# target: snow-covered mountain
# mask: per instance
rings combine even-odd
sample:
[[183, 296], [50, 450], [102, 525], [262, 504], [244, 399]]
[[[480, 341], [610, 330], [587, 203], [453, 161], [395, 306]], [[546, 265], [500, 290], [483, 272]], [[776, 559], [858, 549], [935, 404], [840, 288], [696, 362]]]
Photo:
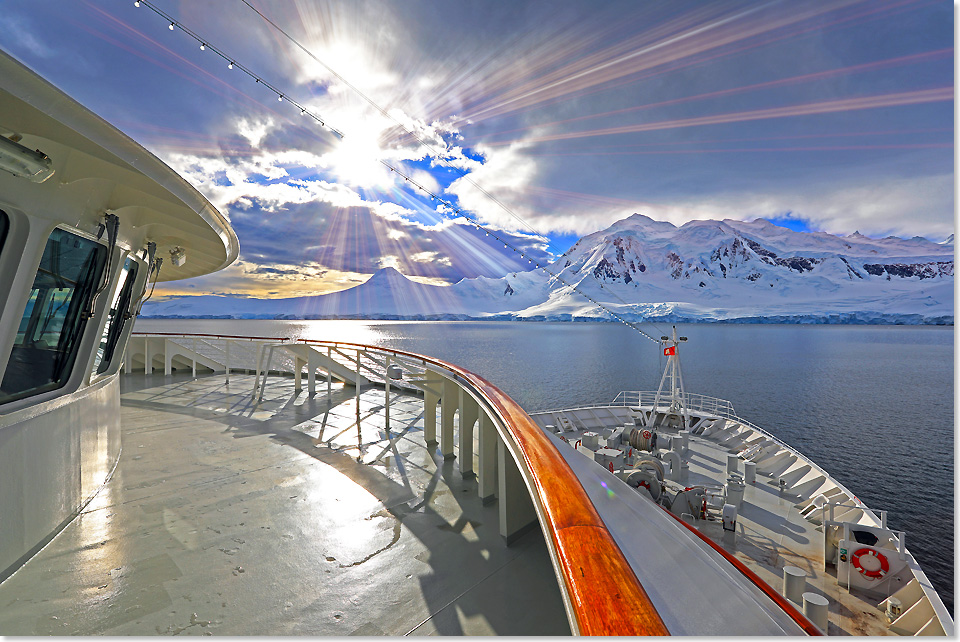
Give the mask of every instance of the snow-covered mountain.
[[696, 321], [916, 323], [953, 323], [953, 242], [934, 243], [920, 237], [872, 239], [857, 233], [848, 236], [796, 232], [759, 219], [752, 221], [693, 221], [679, 227], [635, 214], [602, 231], [583, 237], [545, 271], [515, 272], [500, 278], [465, 279], [450, 287], [424, 285], [410, 280], [391, 268], [380, 270], [361, 286], [323, 296], [265, 300], [207, 296], [187, 297], [144, 305], [144, 316], [228, 316], [238, 318], [313, 318], [336, 317], [392, 318], [506, 318], [533, 319], [611, 318], [588, 299], [593, 299], [631, 320]]

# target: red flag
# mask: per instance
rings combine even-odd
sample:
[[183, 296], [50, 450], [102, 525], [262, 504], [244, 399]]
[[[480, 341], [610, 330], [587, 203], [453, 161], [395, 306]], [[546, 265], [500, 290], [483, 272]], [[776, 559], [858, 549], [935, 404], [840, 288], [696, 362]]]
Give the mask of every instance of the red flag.
[[676, 349], [675, 345], [670, 347], [664, 348], [664, 355], [667, 356], [671, 356], [676, 354]]

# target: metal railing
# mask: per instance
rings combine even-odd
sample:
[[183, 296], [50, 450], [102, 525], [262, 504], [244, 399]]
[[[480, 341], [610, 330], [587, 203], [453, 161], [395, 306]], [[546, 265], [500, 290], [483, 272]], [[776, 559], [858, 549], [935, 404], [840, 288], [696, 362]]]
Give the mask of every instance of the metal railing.
[[[683, 404], [691, 411], [714, 415], [721, 417], [741, 421], [736, 415], [731, 401], [698, 394], [684, 393], [682, 396]], [[653, 406], [657, 395], [657, 391], [621, 391], [610, 405], [618, 406]], [[661, 402], [665, 398], [661, 396]]]
[[[704, 395], [684, 393], [681, 399], [689, 412], [711, 415], [738, 423], [745, 427], [758, 433], [800, 459], [833, 483], [844, 493], [856, 502], [859, 507], [879, 521], [875, 513], [865, 505], [850, 491], [825, 470], [785, 442], [768, 431], [737, 415], [730, 401]], [[621, 391], [610, 405], [617, 406], [654, 406], [657, 391]], [[661, 396], [661, 404], [666, 400]]]
[[[326, 367], [328, 386], [334, 369], [351, 367], [356, 380], [384, 386], [389, 399], [390, 388], [402, 384], [391, 375], [391, 366], [401, 366], [403, 383], [424, 392], [425, 438], [436, 437], [436, 401], [441, 401], [440, 453], [453, 453], [452, 413], [444, 409], [446, 403], [457, 403], [460, 413], [460, 462], [462, 473], [473, 466], [473, 454], [464, 452], [465, 444], [472, 444], [473, 421], [477, 422], [481, 440], [478, 488], [491, 476], [500, 480], [496, 495], [500, 504], [501, 534], [510, 509], [506, 509], [510, 494], [528, 494], [551, 556], [572, 632], [581, 635], [665, 635], [669, 633], [629, 563], [594, 506], [576, 475], [542, 430], [516, 402], [482, 377], [448, 362], [405, 351], [353, 343], [300, 340], [293, 342], [281, 337], [241, 337], [225, 335], [134, 333], [134, 338], [144, 339], [144, 371], [153, 371], [149, 345], [150, 339], [163, 339], [155, 349], [185, 347], [198, 356], [202, 350], [222, 349], [225, 355], [236, 341], [254, 342], [257, 346], [257, 384], [262, 392], [274, 351], [288, 352], [287, 362], [299, 385], [302, 368], [307, 367], [311, 388], [315, 379], [313, 369]], [[502, 450], [506, 450], [506, 462], [515, 462], [520, 489], [507, 484]], [[495, 465], [483, 446], [485, 430], [491, 427], [496, 431]], [[463, 421], [473, 411], [476, 420]]]

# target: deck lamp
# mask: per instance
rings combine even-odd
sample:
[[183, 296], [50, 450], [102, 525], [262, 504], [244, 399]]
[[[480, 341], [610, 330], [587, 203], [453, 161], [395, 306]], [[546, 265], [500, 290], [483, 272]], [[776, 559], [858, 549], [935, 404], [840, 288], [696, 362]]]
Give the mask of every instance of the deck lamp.
[[48, 179], [54, 172], [51, 159], [45, 154], [39, 150], [32, 150], [20, 144], [18, 134], [10, 138], [0, 135], [0, 169], [9, 172], [15, 176], [25, 178], [35, 183], [41, 183]]
[[185, 250], [181, 247], [178, 246], [170, 250], [170, 256], [172, 264], [176, 267], [181, 267], [185, 264], [186, 260], [186, 255]]

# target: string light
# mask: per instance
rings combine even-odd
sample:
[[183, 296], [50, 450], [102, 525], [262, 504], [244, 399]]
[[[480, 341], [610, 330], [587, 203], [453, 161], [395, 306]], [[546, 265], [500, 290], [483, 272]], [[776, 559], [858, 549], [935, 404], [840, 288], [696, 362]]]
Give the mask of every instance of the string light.
[[[568, 283], [556, 274], [536, 263], [536, 267], [565, 286], [569, 287], [574, 291], [593, 303], [618, 321], [627, 325], [654, 342], [658, 341], [621, 317], [580, 290], [575, 286]], [[168, 27], [172, 31], [177, 28], [197, 41], [201, 51], [205, 51], [208, 44], [196, 34], [174, 20], [147, 0], [135, 0], [134, 6], [139, 7], [143, 4], [160, 16], [170, 21]], [[278, 102], [283, 102], [285, 95], [257, 75], [222, 52], [214, 46], [210, 46], [212, 51], [228, 62], [227, 68], [231, 70], [236, 66], [242, 71], [254, 79], [257, 84], [262, 84], [276, 94]], [[438, 196], [384, 161], [379, 161], [393, 172], [404, 177], [406, 183], [410, 183], [429, 196], [431, 201], [437, 201], [454, 215], [459, 215], [463, 212], [462, 208], [455, 207], [452, 203]], [[482, 193], [533, 232], [537, 234], [533, 229], [495, 197], [469, 178], [464, 170], [457, 169], [458, 173]], [[309, 115], [322, 127], [330, 131], [342, 139], [344, 135], [338, 130], [328, 126], [320, 117], [307, 111], [306, 107], [288, 98], [289, 102], [301, 109], [301, 115]], [[358, 93], [383, 114], [396, 121], [394, 118], [334, 72], [332, 72], [348, 86]], [[411, 132], [401, 123], [397, 121], [400, 126], [422, 144], [426, 145], [443, 161], [442, 155], [419, 137], [415, 132]], [[503, 243], [505, 248], [520, 254], [521, 258], [526, 258], [525, 254], [517, 248], [513, 247], [497, 235], [493, 234], [494, 238]], [[489, 230], [474, 222], [476, 229], [484, 229], [486, 238], [491, 235]], [[257, 10], [243, 0], [245, 4], [255, 11]], [[276, 25], [267, 20], [270, 24], [279, 29]], [[300, 44], [294, 40], [295, 44], [303, 48]], [[529, 264], [533, 260], [527, 259]]]

